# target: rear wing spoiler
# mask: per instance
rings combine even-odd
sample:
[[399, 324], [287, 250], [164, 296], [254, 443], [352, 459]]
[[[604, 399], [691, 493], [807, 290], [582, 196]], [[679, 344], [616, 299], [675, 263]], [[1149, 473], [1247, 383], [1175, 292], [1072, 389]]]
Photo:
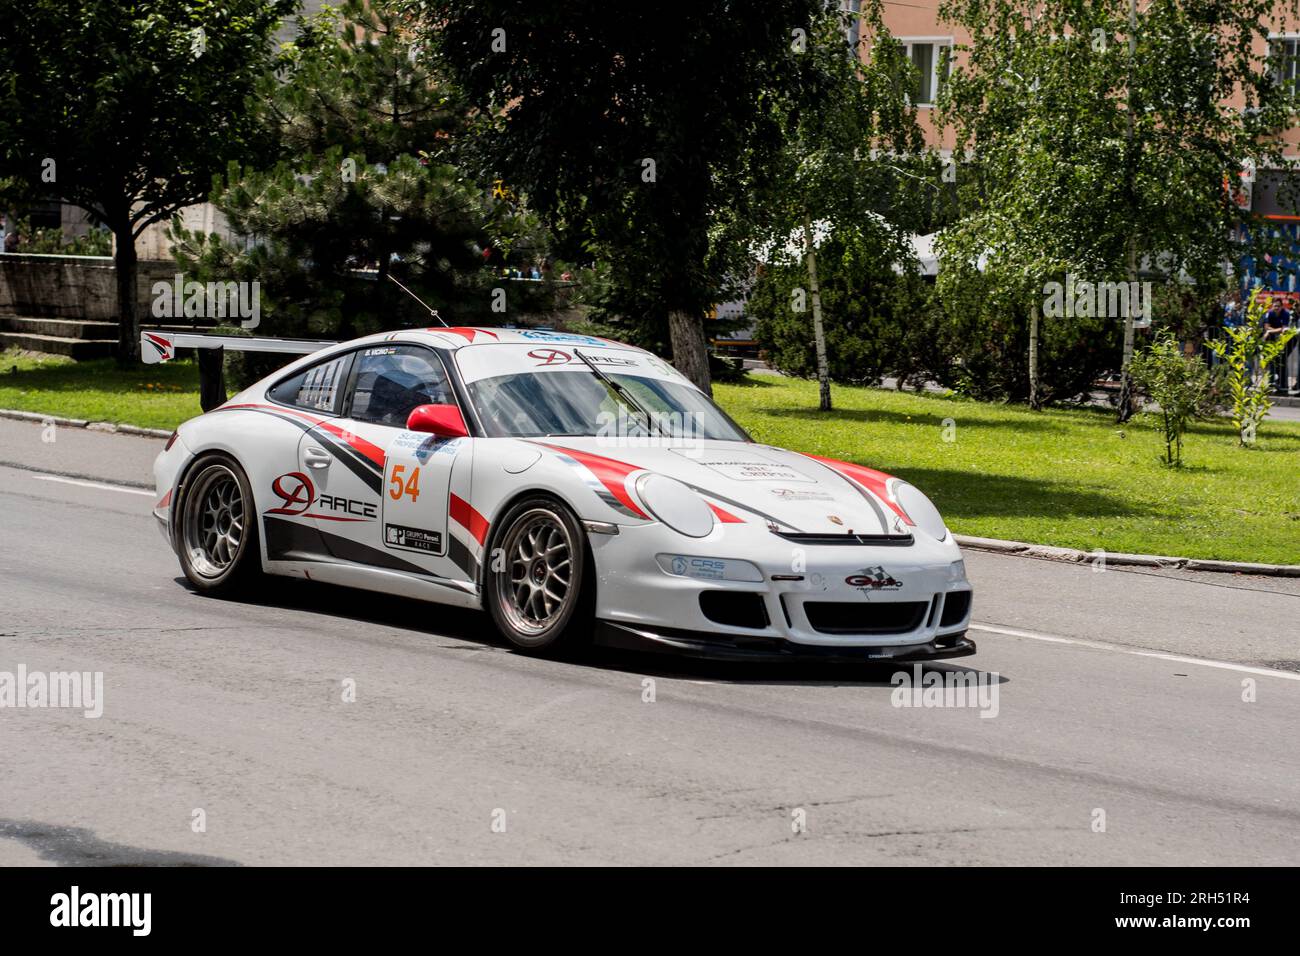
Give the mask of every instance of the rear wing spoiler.
[[334, 341], [322, 340], [266, 338], [196, 333], [141, 330], [141, 358], [144, 364], [156, 364], [174, 359], [176, 349], [223, 349], [231, 351], [248, 352], [281, 353], [295, 355], [309, 354], [339, 343]]

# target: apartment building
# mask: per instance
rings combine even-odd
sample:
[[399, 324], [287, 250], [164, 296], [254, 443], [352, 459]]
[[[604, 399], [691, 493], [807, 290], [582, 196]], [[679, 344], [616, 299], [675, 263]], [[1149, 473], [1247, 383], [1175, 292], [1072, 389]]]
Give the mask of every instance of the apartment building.
[[[883, 0], [886, 26], [898, 42], [902, 43], [919, 74], [913, 100], [919, 110], [919, 119], [931, 145], [943, 152], [952, 149], [954, 132], [941, 127], [935, 120], [934, 102], [943, 83], [950, 63], [961, 63], [962, 53], [956, 48], [969, 42], [970, 37], [960, 26], [942, 21], [939, 11], [940, 0]], [[1234, 196], [1242, 207], [1265, 217], [1279, 232], [1290, 237], [1294, 253], [1290, 260], [1277, 260], [1248, 265], [1247, 285], [1261, 284], [1266, 288], [1291, 294], [1287, 298], [1300, 298], [1300, 213], [1295, 196], [1300, 195], [1300, 169], [1283, 167], [1256, 170], [1253, 182], [1242, 183]], [[1300, 98], [1300, 23], [1279, 10], [1268, 24], [1268, 38], [1257, 43], [1258, 52], [1271, 51], [1280, 61], [1275, 81], [1288, 87]], [[1300, 126], [1283, 132], [1284, 159], [1300, 164]], [[844, 0], [843, 9], [854, 10], [860, 6], [857, 0]], [[1282, 188], [1289, 181], [1291, 189]]]

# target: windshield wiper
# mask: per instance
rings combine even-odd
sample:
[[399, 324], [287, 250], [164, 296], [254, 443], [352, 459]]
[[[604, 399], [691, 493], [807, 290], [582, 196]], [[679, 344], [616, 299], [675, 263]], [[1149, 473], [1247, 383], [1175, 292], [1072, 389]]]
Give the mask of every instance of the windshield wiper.
[[601, 370], [587, 357], [575, 347], [574, 352], [603, 383], [634, 412], [639, 411], [644, 418], [647, 432], [653, 431], [666, 438], [670, 438], [653, 419], [652, 414], [624, 387]]

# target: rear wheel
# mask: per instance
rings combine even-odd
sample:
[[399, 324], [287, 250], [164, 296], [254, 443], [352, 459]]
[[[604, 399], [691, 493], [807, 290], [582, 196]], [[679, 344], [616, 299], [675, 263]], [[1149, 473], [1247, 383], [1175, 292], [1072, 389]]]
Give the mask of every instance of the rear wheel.
[[199, 461], [187, 478], [178, 510], [177, 542], [181, 565], [188, 580], [199, 590], [214, 594], [231, 592], [249, 583], [261, 573], [256, 517], [251, 488], [241, 467], [232, 459], [223, 455], [212, 455]]
[[568, 508], [551, 498], [537, 497], [521, 501], [511, 508], [500, 522], [488, 556], [485, 597], [489, 612], [501, 633], [517, 648], [538, 653], [558, 653], [575, 648], [589, 636], [592, 616], [592, 589], [589, 585], [586, 540], [577, 519]]

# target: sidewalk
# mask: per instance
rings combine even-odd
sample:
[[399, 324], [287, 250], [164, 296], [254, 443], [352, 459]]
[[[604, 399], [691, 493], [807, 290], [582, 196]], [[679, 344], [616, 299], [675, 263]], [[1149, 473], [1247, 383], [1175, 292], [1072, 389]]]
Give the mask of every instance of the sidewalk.
[[88, 428], [45, 426], [39, 423], [0, 418], [0, 465], [70, 477], [110, 482], [153, 489], [152, 464], [165, 443], [164, 439], [98, 431]]

